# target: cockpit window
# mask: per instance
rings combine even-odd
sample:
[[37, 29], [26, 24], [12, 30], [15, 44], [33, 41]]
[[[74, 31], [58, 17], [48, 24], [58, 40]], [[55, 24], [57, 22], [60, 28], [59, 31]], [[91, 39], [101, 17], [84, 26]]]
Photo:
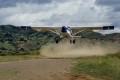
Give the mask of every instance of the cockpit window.
[[70, 27], [67, 27], [69, 31], [70, 29], [71, 31]]

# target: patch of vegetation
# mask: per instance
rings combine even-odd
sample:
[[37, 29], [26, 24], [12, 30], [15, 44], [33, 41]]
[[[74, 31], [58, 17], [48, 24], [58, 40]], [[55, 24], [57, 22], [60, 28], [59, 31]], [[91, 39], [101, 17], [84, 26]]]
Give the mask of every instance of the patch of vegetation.
[[0, 56], [0, 62], [4, 62], [13, 61], [25, 60], [36, 59], [41, 59], [43, 57], [39, 55], [9, 55], [7, 56]]
[[31, 54], [31, 51], [35, 51], [40, 49], [41, 47], [41, 46], [45, 45], [45, 44], [53, 41], [54, 36], [55, 35], [49, 32], [43, 31], [38, 32], [38, 31], [31, 29], [27, 29], [29, 30], [22, 29], [19, 27], [18, 27], [11, 25], [1, 25], [0, 28], [0, 55], [9, 55], [7, 54], [11, 55], [9, 54], [13, 55], [24, 54], [22, 55], [26, 54], [24, 55], [29, 54]]
[[87, 74], [92, 76], [101, 78], [107, 80], [120, 80], [120, 53], [118, 53], [116, 54], [109, 55], [102, 57], [96, 57], [82, 58], [77, 59], [77, 62], [73, 68], [73, 70], [74, 72], [80, 74], [78, 73], [82, 74], [80, 73], [85, 74]]

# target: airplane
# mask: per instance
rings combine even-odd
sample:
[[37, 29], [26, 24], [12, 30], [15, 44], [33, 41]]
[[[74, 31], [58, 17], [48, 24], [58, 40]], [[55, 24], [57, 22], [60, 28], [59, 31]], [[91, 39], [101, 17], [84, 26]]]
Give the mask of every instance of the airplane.
[[77, 34], [85, 30], [113, 30], [114, 28], [114, 26], [101, 26], [93, 27], [89, 27], [81, 26], [83, 27], [77, 26], [78, 27], [72, 26], [71, 27], [67, 26], [58, 27], [50, 26], [43, 26], [45, 27], [41, 26], [20, 26], [21, 29], [31, 29], [39, 31], [44, 30], [45, 31], [49, 31], [54, 33], [58, 36], [55, 37], [55, 42], [58, 44], [60, 40], [65, 39], [63, 38], [67, 38], [71, 41], [69, 42], [75, 44], [76, 43], [76, 39], [74, 38], [78, 38], [82, 36], [76, 36]]

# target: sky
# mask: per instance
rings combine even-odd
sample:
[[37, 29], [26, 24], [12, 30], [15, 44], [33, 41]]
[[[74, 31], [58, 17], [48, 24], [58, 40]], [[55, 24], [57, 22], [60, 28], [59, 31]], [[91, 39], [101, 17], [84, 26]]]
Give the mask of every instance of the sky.
[[102, 33], [114, 33], [119, 32], [120, 34], [120, 0], [0, 0], [0, 25], [4, 25], [9, 24], [19, 26], [23, 25], [26, 26], [64, 26], [62, 25], [69, 26], [104, 26], [111, 25], [115, 26], [115, 30], [109, 31], [102, 31]]

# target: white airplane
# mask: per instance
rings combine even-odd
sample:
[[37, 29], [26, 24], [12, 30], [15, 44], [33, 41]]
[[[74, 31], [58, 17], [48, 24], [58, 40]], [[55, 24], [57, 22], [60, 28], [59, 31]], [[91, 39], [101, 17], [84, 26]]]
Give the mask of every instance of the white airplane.
[[23, 29], [31, 29], [39, 31], [43, 30], [52, 32], [56, 34], [57, 35], [59, 36], [55, 37], [55, 42], [57, 43], [62, 39], [67, 38], [71, 41], [69, 42], [75, 44], [76, 40], [74, 39], [77, 37], [82, 37], [80, 36], [76, 36], [77, 34], [85, 30], [113, 30], [114, 28], [114, 26], [104, 26], [90, 27], [84, 27], [86, 26], [80, 27], [71, 27], [67, 26], [57, 27], [51, 27], [53, 26], [49, 27], [43, 26], [45, 27], [41, 26], [43, 27], [37, 26], [32, 26], [34, 27], [28, 26], [19, 26]]

